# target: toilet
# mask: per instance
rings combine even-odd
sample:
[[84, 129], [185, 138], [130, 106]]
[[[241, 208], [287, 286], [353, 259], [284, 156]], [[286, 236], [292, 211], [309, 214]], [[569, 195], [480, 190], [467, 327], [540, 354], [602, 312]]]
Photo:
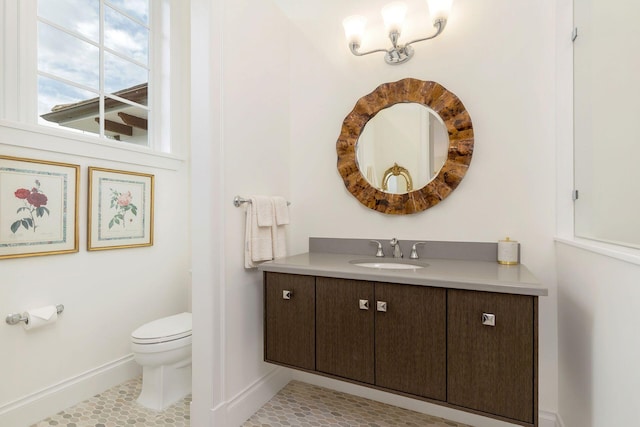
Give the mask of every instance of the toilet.
[[132, 342], [131, 346], [135, 361], [143, 367], [142, 390], [137, 400], [140, 405], [153, 410], [160, 411], [165, 409], [191, 392], [192, 334], [192, 314], [185, 312], [152, 321], [143, 325], [132, 332], [131, 337]]

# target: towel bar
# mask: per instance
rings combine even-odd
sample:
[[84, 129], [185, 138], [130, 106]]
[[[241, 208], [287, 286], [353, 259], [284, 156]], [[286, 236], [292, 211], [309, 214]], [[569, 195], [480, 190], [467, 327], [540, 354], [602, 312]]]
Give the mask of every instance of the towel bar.
[[[247, 203], [251, 203], [251, 201], [250, 199], [246, 199], [240, 196], [235, 196], [233, 200], [233, 203], [235, 207], [240, 207], [242, 204]], [[288, 200], [287, 202], [287, 206], [291, 205], [291, 204]]]
[[[12, 314], [9, 314], [5, 319], [7, 324], [11, 325], [15, 325], [21, 322], [26, 322], [27, 318], [26, 313], [16, 313]], [[57, 307], [56, 308], [57, 314], [61, 314], [64, 310], [64, 305], [60, 304], [55, 306]]]

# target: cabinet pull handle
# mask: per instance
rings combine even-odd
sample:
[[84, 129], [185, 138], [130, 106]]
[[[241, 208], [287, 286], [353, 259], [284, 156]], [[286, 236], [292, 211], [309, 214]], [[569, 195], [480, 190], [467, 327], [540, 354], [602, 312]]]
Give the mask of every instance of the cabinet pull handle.
[[380, 312], [387, 312], [387, 302], [383, 301], [377, 301], [377, 311]]
[[282, 298], [285, 300], [290, 300], [293, 295], [293, 292], [288, 290], [283, 290], [282, 293]]
[[493, 314], [487, 313], [483, 313], [482, 316], [482, 324], [487, 326], [491, 326], [494, 327], [495, 325], [495, 315]]
[[369, 301], [365, 299], [360, 299], [359, 302], [359, 309], [362, 310], [369, 310]]

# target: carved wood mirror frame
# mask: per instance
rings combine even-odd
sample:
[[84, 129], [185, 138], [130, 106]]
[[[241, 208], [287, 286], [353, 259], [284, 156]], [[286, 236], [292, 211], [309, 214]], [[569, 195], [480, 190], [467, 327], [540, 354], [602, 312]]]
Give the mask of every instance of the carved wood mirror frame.
[[[411, 214], [423, 211], [435, 205], [447, 197], [459, 184], [466, 173], [473, 154], [474, 140], [472, 121], [462, 102], [451, 92], [436, 82], [407, 78], [400, 81], [382, 84], [371, 93], [359, 99], [352, 111], [348, 114], [343, 123], [341, 133], [336, 145], [338, 157], [337, 164], [338, 170], [348, 191], [368, 208], [387, 214]], [[380, 111], [398, 103], [417, 103], [430, 108], [440, 116], [448, 130], [449, 142], [447, 159], [437, 175], [424, 187], [402, 194], [387, 193], [372, 186], [366, 179], [359, 169], [356, 154], [357, 142], [367, 122]]]

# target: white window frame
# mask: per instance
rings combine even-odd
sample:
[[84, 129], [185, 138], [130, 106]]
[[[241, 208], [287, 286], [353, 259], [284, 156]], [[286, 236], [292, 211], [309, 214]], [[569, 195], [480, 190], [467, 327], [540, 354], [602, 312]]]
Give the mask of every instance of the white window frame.
[[[84, 135], [68, 130], [37, 124], [37, 81], [38, 77], [37, 60], [37, 0], [0, 0], [0, 61], [0, 125], [15, 126], [38, 132], [95, 144], [108, 145], [121, 149], [170, 155], [183, 156], [188, 152], [188, 112], [182, 107], [188, 105], [189, 83], [185, 76], [189, 75], [188, 23], [189, 13], [188, 3], [180, 0], [149, 0], [150, 26], [152, 30], [150, 35], [149, 64], [150, 71], [148, 107], [152, 114], [148, 131], [148, 146], [141, 146], [102, 137]], [[172, 111], [170, 105], [180, 106]]]

